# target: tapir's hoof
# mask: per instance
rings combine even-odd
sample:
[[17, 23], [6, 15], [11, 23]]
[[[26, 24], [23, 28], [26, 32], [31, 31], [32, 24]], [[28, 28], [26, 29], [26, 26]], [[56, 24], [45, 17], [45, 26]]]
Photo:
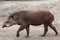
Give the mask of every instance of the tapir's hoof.
[[30, 36], [25, 36], [25, 38], [28, 38]]
[[15, 35], [18, 37], [19, 37], [19, 34]]
[[58, 31], [57, 33], [54, 35], [58, 35]]
[[41, 35], [41, 37], [45, 37], [45, 35]]

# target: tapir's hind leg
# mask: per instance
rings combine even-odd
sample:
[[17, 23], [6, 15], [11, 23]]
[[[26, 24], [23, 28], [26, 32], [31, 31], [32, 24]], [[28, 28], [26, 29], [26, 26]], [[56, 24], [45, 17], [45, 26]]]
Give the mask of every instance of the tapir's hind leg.
[[45, 36], [48, 30], [48, 24], [44, 24], [44, 34], [41, 36], [44, 37]]
[[56, 34], [57, 36], [58, 34], [58, 33], [56, 29], [52, 24], [51, 22], [49, 25], [49, 27], [53, 29]]
[[25, 37], [29, 37], [29, 26], [28, 24], [26, 28], [27, 36]]

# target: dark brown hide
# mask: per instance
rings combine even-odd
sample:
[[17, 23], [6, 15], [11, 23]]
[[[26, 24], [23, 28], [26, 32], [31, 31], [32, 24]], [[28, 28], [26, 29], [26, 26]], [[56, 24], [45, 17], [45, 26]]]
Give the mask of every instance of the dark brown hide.
[[[30, 36], [29, 35], [29, 25], [35, 25], [35, 26], [39, 25], [44, 24], [44, 34], [41, 36], [45, 36], [48, 30], [48, 26], [54, 30], [57, 36], [58, 33], [56, 29], [52, 24], [53, 20], [54, 22], [54, 17], [52, 13], [46, 10], [21, 10], [23, 11], [16, 12], [9, 16], [8, 19], [12, 18], [15, 22], [17, 24], [22, 26], [18, 29], [17, 34], [17, 38], [19, 36], [19, 32], [23, 30], [24, 29], [26, 29], [27, 33], [27, 36], [26, 37]], [[5, 24], [3, 27], [6, 26]]]

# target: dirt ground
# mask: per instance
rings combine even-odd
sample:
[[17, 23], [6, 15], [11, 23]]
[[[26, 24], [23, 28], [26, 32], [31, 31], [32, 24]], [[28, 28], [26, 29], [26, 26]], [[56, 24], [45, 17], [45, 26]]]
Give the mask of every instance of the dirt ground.
[[56, 28], [59, 34], [56, 36], [54, 32], [50, 27], [48, 31], [48, 32], [45, 37], [41, 37], [41, 36], [44, 32], [44, 28], [43, 25], [38, 26], [34, 26], [30, 25], [30, 34], [29, 38], [25, 38], [26, 34], [26, 30], [24, 28], [24, 30], [20, 32], [20, 35], [17, 39], [16, 34], [16, 33], [19, 27], [19, 25], [14, 25], [14, 26], [2, 29], [2, 25], [4, 21], [0, 20], [0, 40], [60, 40], [60, 28], [59, 24], [57, 24], [55, 23], [54, 25]]

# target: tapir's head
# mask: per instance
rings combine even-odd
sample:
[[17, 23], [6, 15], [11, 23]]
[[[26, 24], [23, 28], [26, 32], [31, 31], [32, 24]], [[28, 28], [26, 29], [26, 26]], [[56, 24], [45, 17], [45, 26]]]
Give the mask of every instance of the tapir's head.
[[10, 15], [4, 23], [2, 28], [7, 27], [9, 27], [13, 25], [18, 24], [20, 25], [24, 16], [23, 13], [24, 15], [23, 11], [19, 11], [21, 12], [16, 12]]
[[16, 17], [13, 17], [16, 15], [10, 15], [7, 19], [3, 24], [2, 28], [7, 27], [9, 27], [13, 25], [17, 24], [16, 19], [15, 21]]

